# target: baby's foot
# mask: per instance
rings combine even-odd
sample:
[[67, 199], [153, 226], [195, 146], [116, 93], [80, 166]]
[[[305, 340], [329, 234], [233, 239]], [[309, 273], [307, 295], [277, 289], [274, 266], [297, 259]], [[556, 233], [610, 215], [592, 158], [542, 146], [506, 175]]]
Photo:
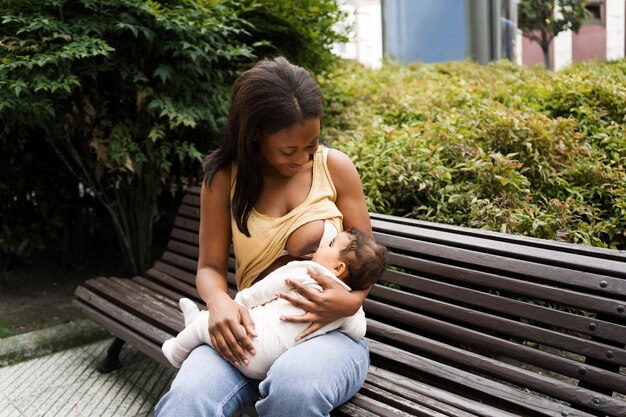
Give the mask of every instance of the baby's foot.
[[197, 306], [194, 302], [187, 298], [181, 298], [179, 301], [179, 306], [183, 314], [184, 318], [185, 326], [187, 326], [194, 321], [197, 316], [200, 312]]
[[176, 345], [176, 338], [172, 338], [165, 341], [162, 346], [162, 351], [167, 360], [176, 368], [180, 368], [182, 364], [183, 360], [176, 358], [174, 352]]

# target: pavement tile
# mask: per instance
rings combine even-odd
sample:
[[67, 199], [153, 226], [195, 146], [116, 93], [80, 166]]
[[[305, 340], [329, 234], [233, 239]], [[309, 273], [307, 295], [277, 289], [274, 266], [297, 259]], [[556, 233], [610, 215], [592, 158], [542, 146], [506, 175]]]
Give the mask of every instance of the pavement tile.
[[0, 368], [0, 417], [31, 417], [97, 416], [116, 417], [137, 416], [142, 417], [150, 415], [155, 404], [168, 388], [175, 373], [172, 369], [166, 367], [139, 352], [131, 346], [124, 346], [121, 357], [123, 367], [109, 374], [101, 374], [95, 370], [95, 364], [102, 359], [112, 340], [108, 339]]

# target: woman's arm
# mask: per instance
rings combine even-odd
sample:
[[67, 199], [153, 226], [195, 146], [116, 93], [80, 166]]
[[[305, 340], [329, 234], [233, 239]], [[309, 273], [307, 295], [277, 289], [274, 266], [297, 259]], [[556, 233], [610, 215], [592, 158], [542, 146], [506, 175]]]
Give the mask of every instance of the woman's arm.
[[337, 192], [336, 205], [344, 216], [343, 221], [344, 230], [353, 227], [371, 235], [372, 231], [371, 223], [366, 203], [362, 184], [357, 170], [353, 163], [348, 156], [337, 150], [330, 149], [328, 156], [328, 167]]
[[[318, 274], [310, 268], [310, 275], [324, 288], [322, 293], [315, 292], [297, 282], [287, 281], [303, 298], [294, 297], [282, 292], [279, 296], [308, 312], [300, 316], [283, 317], [284, 321], [297, 322], [311, 322], [310, 326], [296, 338], [299, 339], [306, 336], [338, 318], [350, 316], [356, 313], [370, 290], [363, 290], [348, 292], [337, 283]], [[337, 198], [335, 203], [344, 216], [343, 221], [344, 229], [354, 227], [368, 234], [372, 234], [371, 223], [365, 200], [362, 184], [356, 168], [348, 156], [339, 151], [330, 149], [328, 156], [328, 167], [337, 192]]]
[[[196, 283], [197, 290], [205, 302], [210, 313], [209, 332], [213, 346], [220, 355], [232, 363], [238, 366], [240, 362], [247, 364], [245, 350], [255, 354], [250, 336], [255, 335], [254, 326], [247, 310], [232, 300], [227, 292], [227, 272], [229, 249], [231, 240], [230, 217], [230, 169], [222, 169], [216, 175], [210, 187], [206, 184], [202, 184], [201, 195], [201, 205], [199, 239], [199, 256]], [[247, 334], [241, 329], [242, 324], [247, 330]]]

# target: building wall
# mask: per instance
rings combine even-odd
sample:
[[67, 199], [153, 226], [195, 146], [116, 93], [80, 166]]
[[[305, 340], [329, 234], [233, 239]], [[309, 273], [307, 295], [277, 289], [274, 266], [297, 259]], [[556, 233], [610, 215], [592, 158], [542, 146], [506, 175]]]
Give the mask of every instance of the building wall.
[[626, 56], [626, 0], [606, 0], [606, 59], [618, 59]]
[[[521, 46], [521, 52], [522, 62], [525, 66], [540, 65], [544, 65], [543, 54], [540, 46], [536, 43], [531, 41], [526, 37], [522, 37]], [[550, 58], [551, 62], [554, 62], [554, 51], [553, 44], [550, 44], [549, 51]]]
[[[603, 0], [603, 9], [602, 24], [594, 25], [583, 25], [578, 34], [568, 31], [559, 34], [552, 44], [550, 49], [551, 59], [556, 71], [574, 61], [617, 59], [626, 57], [626, 28], [626, 0]], [[524, 37], [521, 42], [521, 51], [519, 51], [523, 65], [529, 66], [543, 62], [540, 46]]]
[[586, 26], [580, 28], [579, 33], [572, 33], [572, 57], [573, 61], [602, 60], [606, 59], [606, 47], [607, 37], [606, 28], [603, 26]]
[[469, 44], [465, 0], [384, 0], [383, 5], [383, 13], [384, 49], [386, 55], [401, 62], [419, 61], [424, 62], [434, 62], [467, 59]]
[[373, 68], [377, 68], [382, 65], [383, 53], [383, 44], [381, 0], [356, 0], [357, 9], [355, 26], [357, 39], [357, 60], [367, 66]]
[[[566, 30], [557, 34], [552, 43], [554, 49], [552, 67], [554, 70], [558, 70], [572, 63], [572, 52], [573, 46], [572, 33], [570, 30]], [[555, 15], [561, 18], [560, 9], [557, 2], [557, 6], [555, 9]]]
[[[489, 43], [499, 40], [491, 35], [497, 24], [488, 20], [494, 20], [492, 14], [508, 1], [513, 15], [506, 17], [516, 21], [516, 0], [338, 0], [350, 15], [346, 25], [353, 27], [352, 40], [346, 44], [335, 45], [335, 52], [344, 57], [355, 59], [370, 67], [379, 67], [384, 53], [391, 58], [403, 62], [435, 62], [467, 59], [471, 57], [481, 62], [499, 58], [498, 56], [478, 57], [476, 45], [484, 47]], [[574, 61], [593, 59], [618, 59], [626, 56], [626, 0], [604, 0], [603, 25], [582, 27], [579, 34], [568, 32], [561, 33], [550, 47], [550, 58], [556, 70]], [[515, 60], [522, 65], [543, 65], [543, 57], [540, 47], [522, 36], [518, 29], [515, 45]]]
[[372, 68], [377, 68], [382, 65], [383, 53], [383, 46], [381, 0], [339, 0], [340, 7], [347, 15], [346, 21], [338, 29], [342, 30], [347, 27], [351, 28], [349, 39], [347, 43], [333, 45], [333, 52], [342, 57], [348, 59], [354, 59], [366, 66]]
[[601, 21], [595, 25], [589, 25], [583, 24], [578, 33], [573, 33], [572, 38], [572, 57], [573, 61], [602, 60], [606, 59], [606, 42], [607, 38], [606, 33], [606, 1], [601, 1]]

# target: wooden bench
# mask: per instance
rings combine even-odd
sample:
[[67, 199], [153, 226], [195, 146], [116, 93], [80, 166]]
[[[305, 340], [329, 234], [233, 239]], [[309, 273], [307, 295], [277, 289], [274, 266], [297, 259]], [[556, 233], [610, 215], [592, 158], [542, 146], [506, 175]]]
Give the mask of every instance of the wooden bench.
[[[371, 214], [375, 237], [390, 249], [390, 266], [365, 303], [372, 364], [365, 385], [355, 397], [332, 413], [338, 416], [588, 416], [593, 415], [626, 416], [626, 254], [620, 252]], [[184, 197], [165, 253], [144, 276], [127, 279], [107, 277], [93, 278], [77, 289], [74, 304], [88, 316], [156, 360], [166, 364], [159, 348], [162, 342], [182, 329], [184, 323], [176, 301], [183, 295], [201, 302], [194, 287], [197, 253], [199, 217], [199, 188], [194, 188]], [[121, 342], [113, 342], [112, 354], [121, 347]], [[231, 259], [231, 283], [235, 261]]]

